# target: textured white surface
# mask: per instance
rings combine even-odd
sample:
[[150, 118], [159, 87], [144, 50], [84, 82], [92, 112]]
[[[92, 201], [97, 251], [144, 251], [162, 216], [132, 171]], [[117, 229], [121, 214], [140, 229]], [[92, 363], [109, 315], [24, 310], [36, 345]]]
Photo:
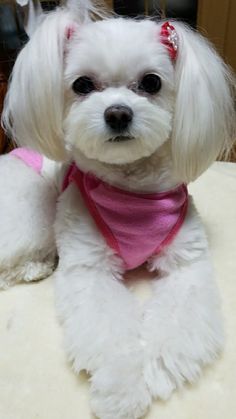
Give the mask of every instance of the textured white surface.
[[[86, 376], [77, 377], [71, 370], [66, 360], [63, 348], [62, 331], [56, 319], [54, 305], [53, 278], [36, 283], [18, 285], [0, 294], [0, 419], [93, 419], [88, 403], [88, 384]], [[236, 376], [236, 280], [235, 276], [236, 268], [236, 164], [215, 163], [197, 182], [190, 186], [190, 190], [193, 194], [207, 231], [218, 283], [221, 291], [227, 341], [224, 353], [221, 359], [205, 372], [198, 384], [192, 387], [187, 386], [181, 392], [175, 393], [167, 403], [155, 402], [146, 419], [212, 419], [236, 419], [236, 400], [235, 396]], [[140, 282], [137, 289], [139, 296], [144, 298], [147, 292], [147, 283]]]

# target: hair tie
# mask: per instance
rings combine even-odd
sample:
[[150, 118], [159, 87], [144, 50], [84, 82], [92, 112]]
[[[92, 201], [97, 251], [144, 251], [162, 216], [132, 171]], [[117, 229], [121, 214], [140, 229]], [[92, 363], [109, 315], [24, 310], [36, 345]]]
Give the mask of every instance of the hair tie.
[[160, 34], [161, 38], [161, 42], [167, 47], [169, 54], [172, 60], [175, 60], [177, 55], [178, 47], [178, 36], [176, 31], [173, 25], [171, 25], [168, 21], [164, 23], [163, 23], [161, 27], [161, 31]]

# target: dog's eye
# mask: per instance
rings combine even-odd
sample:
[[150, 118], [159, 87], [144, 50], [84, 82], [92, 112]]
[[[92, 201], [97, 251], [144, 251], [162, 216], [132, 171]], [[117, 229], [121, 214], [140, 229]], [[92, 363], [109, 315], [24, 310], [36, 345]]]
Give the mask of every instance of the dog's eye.
[[138, 89], [149, 94], [153, 95], [157, 93], [161, 88], [161, 81], [160, 77], [156, 74], [154, 74], [150, 73], [143, 76], [143, 77], [140, 81], [138, 87]]
[[93, 81], [90, 77], [86, 76], [82, 76], [75, 80], [72, 86], [73, 91], [77, 94], [84, 95], [86, 95], [97, 89], [96, 88], [95, 85]]

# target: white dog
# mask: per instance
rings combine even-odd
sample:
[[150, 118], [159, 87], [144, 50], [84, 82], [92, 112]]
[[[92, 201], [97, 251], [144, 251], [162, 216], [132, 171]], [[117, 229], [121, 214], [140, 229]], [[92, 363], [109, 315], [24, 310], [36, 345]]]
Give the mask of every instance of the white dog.
[[[3, 119], [5, 127], [21, 146], [26, 146], [46, 156], [43, 160], [38, 153], [23, 150], [0, 158], [0, 285], [4, 288], [17, 282], [41, 279], [53, 273], [57, 254], [60, 260], [54, 275], [56, 287], [57, 307], [65, 329], [66, 348], [75, 371], [87, 370], [91, 375], [91, 406], [94, 413], [102, 419], [117, 419], [138, 418], [145, 414], [153, 398], [167, 399], [175, 389], [198, 378], [203, 366], [212, 362], [221, 350], [224, 342], [218, 293], [214, 282], [205, 233], [191, 199], [187, 194], [186, 183], [195, 179], [223, 152], [231, 147], [235, 129], [231, 73], [206, 40], [179, 22], [134, 21], [129, 19], [107, 18], [93, 23], [86, 18], [91, 6], [90, 1], [83, 1], [83, 18], [65, 8], [51, 13], [46, 17], [17, 58], [6, 101]], [[146, 262], [147, 268], [155, 274], [152, 296], [142, 307], [122, 279], [124, 271]]]

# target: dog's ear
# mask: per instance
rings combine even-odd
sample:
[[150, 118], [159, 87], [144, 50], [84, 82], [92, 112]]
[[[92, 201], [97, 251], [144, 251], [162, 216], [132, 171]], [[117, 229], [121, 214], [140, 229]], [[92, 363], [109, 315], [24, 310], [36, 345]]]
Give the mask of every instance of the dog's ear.
[[64, 82], [63, 78], [64, 56], [67, 45], [77, 28], [77, 24], [71, 20], [70, 14], [61, 9], [46, 16], [42, 23], [35, 32], [30, 40], [20, 53], [17, 59], [14, 67], [8, 92], [5, 102], [3, 116], [3, 124], [9, 134], [16, 140], [17, 144], [35, 149], [52, 159], [59, 160], [64, 160], [66, 155], [63, 138], [64, 96], [63, 84]]
[[173, 158], [177, 174], [186, 182], [193, 180], [201, 174], [221, 153], [230, 149], [236, 132], [236, 119], [232, 89], [234, 84], [234, 79], [228, 68], [211, 46], [204, 38], [179, 22], [173, 22], [178, 39], [178, 49], [174, 64], [175, 68], [176, 88], [176, 99], [173, 123], [172, 146]]

